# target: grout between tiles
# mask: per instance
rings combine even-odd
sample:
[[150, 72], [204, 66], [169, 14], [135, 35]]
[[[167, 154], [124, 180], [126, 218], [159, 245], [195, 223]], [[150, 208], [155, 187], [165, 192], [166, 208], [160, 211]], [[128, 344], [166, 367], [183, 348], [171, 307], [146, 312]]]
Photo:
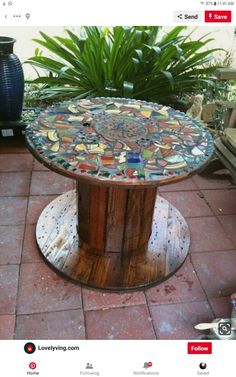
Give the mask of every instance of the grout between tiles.
[[[20, 282], [21, 274], [21, 267], [22, 263], [23, 251], [25, 239], [26, 229], [27, 221], [27, 217], [29, 205], [29, 195], [27, 197], [27, 204], [25, 214], [25, 218], [23, 236], [21, 250], [21, 254], [19, 266], [18, 281], [17, 291], [16, 302], [15, 313], [16, 317], [14, 329], [13, 338], [14, 340], [16, 335], [17, 317], [17, 312], [19, 297]], [[30, 193], [31, 180], [32, 178], [33, 164], [32, 164], [30, 172], [29, 185], [29, 193]]]
[[86, 312], [84, 308], [84, 304], [83, 289], [82, 285], [80, 286], [81, 290], [81, 309], [83, 313], [84, 328], [85, 338], [87, 341], [88, 337], [87, 331], [86, 316]]
[[[209, 298], [205, 289], [201, 281], [199, 276], [198, 275], [198, 270], [195, 268], [194, 263], [190, 255], [190, 260], [192, 264], [194, 270], [197, 278], [202, 289], [205, 295], [206, 299], [206, 300], [213, 315], [212, 321], [214, 319], [215, 313], [213, 309], [213, 307], [210, 301], [210, 299], [215, 298], [213, 297]], [[221, 296], [224, 297], [228, 297], [226, 296]]]
[[150, 322], [152, 323], [152, 327], [156, 338], [158, 341], [158, 335], [153, 322], [154, 322], [153, 319], [152, 315], [151, 314], [151, 309], [150, 309], [148, 301], [146, 292], [147, 292], [146, 290], [143, 292], [145, 297], [147, 310], [148, 310], [149, 316], [151, 320]]

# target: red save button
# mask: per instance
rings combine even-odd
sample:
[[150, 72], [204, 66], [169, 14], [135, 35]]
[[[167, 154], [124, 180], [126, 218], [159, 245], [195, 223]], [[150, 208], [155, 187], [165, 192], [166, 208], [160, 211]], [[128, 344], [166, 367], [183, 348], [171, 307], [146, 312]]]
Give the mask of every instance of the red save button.
[[212, 354], [212, 343], [210, 342], [188, 342], [188, 354]]
[[231, 11], [217, 11], [213, 10], [215, 11], [205, 11], [205, 22], [223, 22], [230, 23], [231, 21]]

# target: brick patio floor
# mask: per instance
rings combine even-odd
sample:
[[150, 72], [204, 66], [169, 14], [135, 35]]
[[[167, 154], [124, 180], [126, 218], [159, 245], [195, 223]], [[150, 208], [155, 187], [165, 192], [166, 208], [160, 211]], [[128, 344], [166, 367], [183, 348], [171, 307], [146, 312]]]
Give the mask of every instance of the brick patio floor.
[[196, 175], [192, 178], [160, 189], [161, 194], [179, 209], [186, 218], [191, 232], [191, 246], [189, 256], [180, 270], [172, 277], [160, 285], [144, 291], [120, 294], [103, 292], [78, 286], [65, 280], [54, 273], [43, 261], [38, 251], [35, 240], [35, 224], [43, 207], [59, 194], [73, 188], [73, 181], [50, 171], [34, 160], [31, 155], [23, 145], [0, 145], [0, 339], [196, 339], [200, 334], [192, 328], [199, 322], [211, 321], [215, 317], [230, 317], [231, 308], [229, 302], [229, 295], [236, 290], [236, 188], [229, 176], [220, 174], [208, 179]]

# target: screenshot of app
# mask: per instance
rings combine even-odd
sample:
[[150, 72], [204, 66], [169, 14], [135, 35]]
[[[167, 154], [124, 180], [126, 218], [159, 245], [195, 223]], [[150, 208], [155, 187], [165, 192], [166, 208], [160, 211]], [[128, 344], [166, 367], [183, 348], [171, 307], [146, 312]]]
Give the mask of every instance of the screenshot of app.
[[0, 6], [0, 374], [5, 377], [48, 376], [164, 376], [210, 376], [214, 377], [233, 376], [236, 332], [236, 25], [234, 0], [218, 1], [165, 1], [149, 0], [145, 2], [96, 0], [84, 2], [69, 0], [63, 4], [53, 1], [46, 3], [23, 0], [1, 1]]

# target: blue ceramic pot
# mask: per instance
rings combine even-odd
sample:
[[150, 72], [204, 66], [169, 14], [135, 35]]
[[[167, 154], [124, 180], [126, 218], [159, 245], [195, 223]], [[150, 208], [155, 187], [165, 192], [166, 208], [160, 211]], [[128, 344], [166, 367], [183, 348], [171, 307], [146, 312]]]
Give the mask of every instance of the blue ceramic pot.
[[0, 121], [12, 121], [19, 120], [21, 116], [22, 108], [23, 104], [24, 84], [24, 79], [23, 70], [20, 62], [17, 56], [13, 52], [13, 46], [15, 42], [14, 38], [0, 36]]

